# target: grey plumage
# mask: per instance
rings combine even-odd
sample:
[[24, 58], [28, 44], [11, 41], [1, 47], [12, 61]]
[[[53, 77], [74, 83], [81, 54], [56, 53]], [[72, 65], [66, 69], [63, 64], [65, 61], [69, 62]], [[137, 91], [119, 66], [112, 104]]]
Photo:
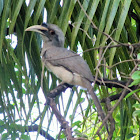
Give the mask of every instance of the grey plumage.
[[[38, 32], [42, 35], [43, 41], [43, 48], [41, 53], [42, 59], [42, 61], [49, 70], [53, 72], [56, 76], [64, 82], [65, 82], [72, 85], [78, 85], [83, 87], [87, 89], [93, 100], [98, 111], [98, 114], [101, 116], [102, 120], [106, 117], [105, 116], [99, 101], [91, 85], [94, 79], [88, 65], [87, 64], [82, 57], [81, 57], [74, 52], [65, 48], [64, 47], [64, 39], [65, 41], [64, 35], [61, 29], [57, 26], [53, 24], [45, 24], [43, 23], [42, 25], [38, 25], [32, 26], [26, 29], [26, 31], [33, 31]], [[108, 127], [106, 123], [105, 125], [108, 132]]]
[[42, 59], [44, 62], [48, 62], [55, 66], [62, 66], [66, 69], [72, 72], [72, 73], [76, 73], [80, 75], [91, 82], [92, 80], [93, 82], [93, 77], [91, 72], [87, 64], [83, 59], [83, 58], [78, 55], [75, 53], [71, 51], [64, 48], [59, 49], [61, 48], [59, 48], [54, 46], [55, 47], [50, 46], [52, 47], [47, 47], [45, 48], [44, 46], [41, 54], [42, 55]]

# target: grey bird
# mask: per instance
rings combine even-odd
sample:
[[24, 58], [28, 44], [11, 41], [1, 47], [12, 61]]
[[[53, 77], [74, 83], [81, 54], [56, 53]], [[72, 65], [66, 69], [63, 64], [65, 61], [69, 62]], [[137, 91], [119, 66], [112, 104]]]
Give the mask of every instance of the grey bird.
[[[40, 33], [42, 37], [43, 41], [43, 47], [41, 52], [42, 60], [42, 61], [49, 71], [50, 71], [65, 83], [67, 83], [71, 85], [78, 85], [87, 89], [93, 100], [97, 109], [98, 113], [102, 120], [105, 118], [105, 115], [98, 99], [93, 89], [92, 85], [91, 85], [94, 80], [93, 76], [88, 65], [84, 59], [80, 56], [74, 52], [65, 48], [64, 47], [64, 43], [65, 39], [64, 35], [62, 31], [57, 25], [51, 24], [42, 23], [42, 25], [35, 25], [27, 28], [25, 31], [32, 31]], [[108, 127], [106, 122], [105, 126], [108, 132]]]

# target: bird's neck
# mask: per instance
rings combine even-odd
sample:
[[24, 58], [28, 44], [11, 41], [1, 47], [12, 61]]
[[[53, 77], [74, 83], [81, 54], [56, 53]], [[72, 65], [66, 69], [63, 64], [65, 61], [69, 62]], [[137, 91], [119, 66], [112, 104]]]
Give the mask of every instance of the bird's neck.
[[42, 56], [45, 54], [43, 53], [51, 49], [57, 47], [51, 43], [53, 42], [44, 42], [43, 45], [43, 47], [41, 51], [41, 56]]
[[44, 47], [48, 47], [46, 48], [51, 47], [62, 47], [63, 48], [64, 47], [64, 43], [58, 41], [54, 41], [48, 40], [50, 41], [44, 41], [43, 46]]

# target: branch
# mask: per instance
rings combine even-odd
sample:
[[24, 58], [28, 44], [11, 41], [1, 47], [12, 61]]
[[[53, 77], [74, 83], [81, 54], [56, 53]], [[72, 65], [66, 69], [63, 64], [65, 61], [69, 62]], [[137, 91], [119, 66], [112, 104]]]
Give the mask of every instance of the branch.
[[68, 88], [72, 88], [73, 86], [66, 83], [61, 83], [61, 84], [56, 87], [56, 88], [52, 90], [48, 93], [47, 97], [54, 98], [59, 95], [63, 92]]
[[[97, 134], [98, 134], [108, 119], [112, 114], [115, 109], [119, 104], [125, 96], [127, 91], [127, 88], [124, 88], [124, 89], [118, 101], [117, 102], [110, 111], [102, 122], [102, 124], [98, 129], [96, 133]], [[126, 87], [127, 87], [129, 86], [132, 81], [131, 79], [127, 81], [129, 82], [126, 83]], [[138, 65], [138, 63], [131, 72], [130, 75], [132, 75], [132, 74], [136, 69]]]
[[[112, 139], [113, 133], [115, 129], [115, 121], [113, 117], [112, 116], [111, 114], [109, 118], [110, 124], [110, 131], [108, 135], [108, 138], [106, 139], [111, 140]], [[108, 113], [111, 109], [111, 106], [110, 99], [106, 100], [106, 103], [105, 103]]]
[[[41, 135], [45, 138], [49, 140], [56, 140], [51, 136], [47, 133], [47, 132], [42, 129], [40, 129], [40, 135]], [[35, 124], [36, 125], [30, 126], [28, 126], [28, 129], [25, 129], [25, 132], [34, 132], [34, 131], [38, 132], [39, 126]]]
[[[95, 50], [98, 49], [105, 49], [106, 47], [111, 48], [113, 48], [118, 47], [116, 48], [120, 47], [124, 47], [122, 46], [126, 47], [130, 47], [131, 46], [135, 48], [140, 48], [140, 43], [128, 44], [130, 43], [122, 43], [120, 44], [107, 46], [101, 46], [94, 48], [90, 48]], [[88, 48], [88, 50], [89, 50], [89, 49]]]
[[49, 97], [47, 97], [46, 100], [47, 100], [47, 104], [51, 107], [52, 111], [55, 115], [57, 119], [61, 125], [62, 128], [65, 129], [65, 132], [67, 139], [72, 139], [72, 133], [71, 128], [68, 124], [68, 123], [65, 119], [61, 114], [57, 108], [57, 107], [53, 99]]
[[[126, 83], [125, 81], [111, 80], [110, 80], [106, 78], [102, 78], [104, 79], [102, 80], [99, 78], [97, 78], [95, 82], [98, 86], [99, 85], [105, 86], [109, 88], [115, 87], [116, 88], [126, 88], [127, 90], [125, 97], [130, 91], [131, 93], [131, 91], [136, 89], [136, 86], [128, 87], [126, 87]], [[61, 84], [54, 89], [49, 92], [47, 96], [51, 98], [54, 98], [59, 95], [63, 92], [68, 88], [72, 88], [73, 86], [66, 83], [62, 83], [64, 84]], [[111, 100], [109, 101], [113, 101], [119, 99], [119, 97], [120, 97], [122, 93], [118, 93], [120, 94], [113, 95], [109, 97], [107, 97]], [[107, 98], [105, 98], [100, 101], [103, 103], [105, 103], [107, 99]]]
[[[118, 101], [113, 107], [110, 111], [102, 122], [102, 124], [98, 129], [96, 133], [97, 134], [98, 134], [108, 119], [115, 109], [119, 104], [124, 97], [126, 93], [127, 89], [124, 89]], [[129, 84], [130, 86], [131, 80], [129, 80], [126, 85], [128, 88]]]
[[[110, 88], [114, 87], [117, 88], [125, 88], [126, 82], [125, 81], [111, 80], [110, 80], [106, 78], [102, 78], [102, 81], [100, 78], [96, 78], [96, 82], [94, 82], [98, 85], [108, 86], [106, 87]], [[95, 78], [93, 75], [94, 79], [95, 79]], [[128, 90], [129, 90], [129, 89], [128, 88]]]

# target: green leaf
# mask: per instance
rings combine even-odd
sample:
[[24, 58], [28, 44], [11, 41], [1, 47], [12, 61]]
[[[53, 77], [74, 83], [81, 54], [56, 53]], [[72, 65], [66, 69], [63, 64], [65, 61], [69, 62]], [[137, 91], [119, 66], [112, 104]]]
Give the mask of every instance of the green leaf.
[[28, 135], [22, 134], [21, 137], [21, 139], [26, 140], [30, 140], [30, 137]]
[[[121, 2], [122, 6], [120, 6], [121, 13], [119, 14], [119, 18], [117, 24], [117, 30], [116, 30], [114, 39], [118, 41], [120, 37], [124, 24], [128, 13], [129, 7], [131, 3], [131, 0], [123, 0], [125, 1]], [[112, 48], [110, 51], [110, 55], [109, 64], [111, 66], [113, 62], [114, 57], [116, 52], [116, 48]]]
[[22, 5], [24, 1], [25, 0], [21, 0], [17, 1], [16, 5], [17, 4], [13, 14], [12, 17], [12, 21], [10, 23], [11, 25], [10, 26], [9, 33], [11, 34], [15, 26], [16, 20], [18, 16]]
[[134, 104], [133, 107], [138, 108], [140, 109], [140, 104]]
[[129, 86], [130, 87], [135, 86], [133, 85], [138, 85], [140, 83], [140, 79], [137, 79], [133, 81]]
[[140, 117], [140, 110], [137, 110], [133, 112], [133, 116], [136, 117], [138, 117], [136, 116]]
[[4, 121], [2, 120], [0, 120], [0, 126], [4, 125]]
[[137, 80], [139, 79], [140, 81], [140, 71], [135, 71], [132, 75], [132, 79]]
[[140, 53], [137, 54], [137, 59], [140, 60]]
[[4, 108], [0, 107], [0, 113], [3, 113], [3, 109]]
[[9, 135], [8, 133], [4, 133], [3, 135], [2, 133], [2, 137], [1, 140], [7, 140]]
[[18, 126], [14, 123], [11, 123], [10, 126], [11, 130], [16, 130], [14, 129], [18, 127], [15, 126]]
[[73, 123], [72, 126], [72, 127], [77, 126], [79, 128], [81, 128], [81, 121], [77, 121]]
[[62, 139], [66, 137], [64, 133], [61, 133], [60, 138]]
[[137, 92], [140, 91], [140, 89], [136, 89], [138, 90], [135, 90], [126, 95], [125, 98], [126, 99], [132, 95], [132, 94]]
[[24, 131], [25, 133], [25, 127], [21, 126], [23, 125], [17, 124], [16, 129], [17, 127], [17, 130], [23, 133]]
[[5, 26], [8, 24], [6, 24], [9, 12], [10, 6], [10, 0], [6, 0], [4, 1], [4, 5], [3, 9], [4, 7], [3, 11], [2, 16], [0, 16], [1, 17], [1, 21], [0, 26], [1, 24], [0, 31], [0, 59], [2, 59], [2, 49], [3, 45], [2, 47], [3, 43], [3, 39], [5, 38], [5, 31], [7, 27]]
[[[49, 106], [46, 106], [42, 109], [39, 92], [41, 87], [41, 73], [42, 69], [40, 59], [41, 37], [35, 34], [25, 33], [24, 29], [28, 26], [42, 23], [44, 16], [46, 16], [49, 23], [57, 24], [63, 31], [65, 35], [65, 47], [69, 47], [76, 51], [81, 47], [82, 52], [86, 50], [82, 56], [86, 61], [96, 79], [95, 73], [97, 72], [102, 81], [102, 77], [113, 79], [118, 77], [123, 81], [125, 75], [127, 81], [127, 77], [135, 67], [134, 61], [125, 61], [128, 60], [132, 60], [131, 55], [133, 56], [133, 48], [128, 49], [123, 43], [133, 44], [138, 43], [139, 37], [139, 22], [134, 18], [132, 12], [136, 17], [140, 18], [139, 0], [70, 0], [63, 1], [61, 0], [30, 0], [29, 5], [23, 0], [0, 0], [0, 80], [0, 115], [4, 117], [0, 122], [0, 134], [4, 133], [3, 139], [30, 139], [29, 136], [25, 135], [25, 126], [27, 126], [33, 122], [39, 121], [39, 128], [35, 139], [37, 139], [45, 122], [46, 132], [49, 132], [52, 125], [57, 123], [53, 123], [54, 115]], [[70, 118], [71, 123], [75, 128], [74, 137], [88, 135], [91, 140], [99, 127], [99, 121], [95, 105], [87, 92], [78, 89], [80, 88], [73, 87], [73, 90], [61, 94], [55, 101], [59, 110], [67, 120], [68, 115], [72, 114]], [[137, 134], [136, 139], [138, 139], [139, 131], [138, 119], [132, 119], [133, 110], [131, 106], [135, 107], [136, 110], [140, 110], [139, 104], [134, 106], [135, 102], [131, 102], [128, 98], [128, 100], [123, 100], [123, 106], [114, 110], [113, 117], [116, 121], [115, 128], [112, 139], [132, 139], [133, 133]], [[50, 76], [50, 74], [45, 68], [44, 72], [43, 89], [43, 93], [46, 98], [48, 92], [57, 86], [58, 79]], [[110, 93], [117, 94], [121, 90], [114, 87], [112, 89], [108, 89], [105, 84], [99, 86], [95, 83], [94, 89], [100, 99], [108, 96]], [[100, 47], [109, 46], [109, 44], [112, 40], [107, 36], [102, 33], [103, 31], [114, 39], [113, 44], [120, 45], [117, 47], [94, 50], [94, 47]], [[134, 74], [134, 82], [129, 86], [137, 85], [140, 83], [139, 72]], [[10, 34], [10, 40], [8, 36], [9, 32], [14, 34], [17, 38], [18, 42], [16, 48], [12, 48], [11, 45], [14, 41], [14, 36]], [[128, 94], [125, 99], [135, 93], [139, 94], [140, 90], [136, 89]], [[104, 129], [103, 128], [100, 132], [102, 139], [106, 139], [106, 135], [103, 133]], [[138, 52], [137, 59], [140, 59], [139, 49], [137, 47], [134, 52]], [[13, 132], [18, 130], [21, 137]], [[94, 46], [93, 44], [93, 35], [96, 39]], [[48, 15], [42, 15], [46, 9]], [[104, 104], [102, 104], [104, 111], [106, 110]], [[62, 137], [66, 139], [66, 137], [63, 132]], [[139, 111], [134, 113], [139, 116]], [[94, 139], [100, 139], [98, 135]], [[57, 133], [60, 129], [56, 127]], [[93, 28], [95, 24], [97, 28]], [[134, 123], [135, 125], [135, 132], [134, 129]]]
[[83, 10], [84, 9], [85, 11], [88, 7], [89, 1], [85, 0], [84, 0], [82, 5], [83, 9], [81, 9], [80, 7], [79, 11], [80, 10], [78, 14], [77, 15], [77, 21], [74, 22], [76, 22], [74, 26], [75, 26], [72, 31], [71, 45], [71, 47], [72, 51], [75, 43], [76, 37], [78, 32], [83, 19], [85, 15]]
[[79, 130], [75, 129], [74, 130], [75, 134], [80, 137], [82, 136], [82, 134]]
[[1, 17], [1, 13], [3, 9], [3, 2], [5, 1], [1, 0], [0, 1], [0, 15]]
[[5, 130], [5, 126], [3, 125], [4, 126], [0, 125], [0, 134], [3, 134], [1, 133]]
[[11, 104], [10, 103], [9, 107], [11, 110], [15, 108], [15, 106]]
[[129, 139], [137, 135], [133, 133], [129, 133], [127, 136], [127, 139]]
[[80, 98], [80, 103], [84, 103], [85, 99], [86, 98]]
[[11, 140], [16, 140], [14, 139], [19, 138], [19, 133], [12, 133], [11, 136]]

